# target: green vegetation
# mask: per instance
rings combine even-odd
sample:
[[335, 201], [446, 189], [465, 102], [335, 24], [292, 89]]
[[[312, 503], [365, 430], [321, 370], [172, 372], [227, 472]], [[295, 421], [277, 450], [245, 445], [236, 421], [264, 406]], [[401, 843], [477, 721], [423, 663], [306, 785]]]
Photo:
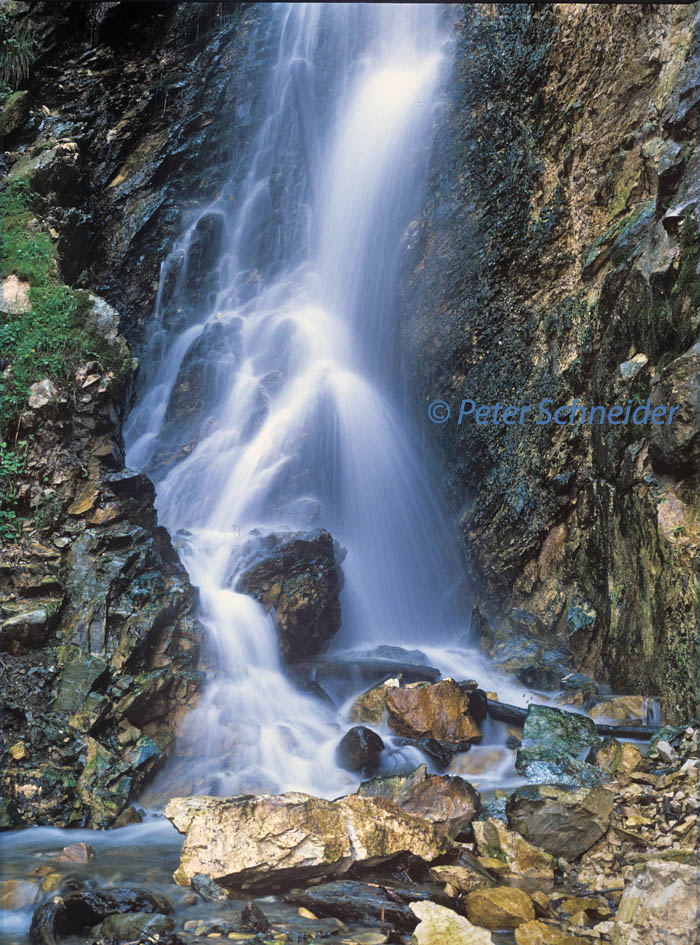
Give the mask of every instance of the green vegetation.
[[7, 183], [0, 195], [0, 279], [14, 273], [28, 284], [29, 311], [4, 315], [0, 327], [0, 354], [6, 366], [0, 378], [0, 425], [4, 437], [0, 465], [3, 493], [0, 515], [0, 535], [7, 537], [16, 535], [19, 527], [16, 482], [23, 468], [26, 445], [17, 441], [20, 415], [26, 406], [29, 388], [35, 382], [48, 378], [72, 392], [72, 379], [79, 364], [88, 360], [98, 361], [104, 369], [120, 373], [127, 367], [119, 348], [86, 325], [86, 316], [91, 307], [88, 294], [64, 284], [59, 279], [56, 252], [52, 239], [35, 218], [32, 209], [32, 195], [25, 180], [18, 178]]
[[0, 55], [2, 63], [2, 82], [5, 92], [17, 88], [28, 75], [36, 56], [37, 41], [30, 23], [13, 15], [13, 3], [7, 3], [0, 10]]

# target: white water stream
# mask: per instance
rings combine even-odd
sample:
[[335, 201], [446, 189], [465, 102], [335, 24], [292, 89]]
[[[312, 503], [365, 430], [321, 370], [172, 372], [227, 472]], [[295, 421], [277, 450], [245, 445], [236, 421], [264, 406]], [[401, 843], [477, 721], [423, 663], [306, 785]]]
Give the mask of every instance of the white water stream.
[[[445, 7], [402, 4], [280, 4], [269, 8], [269, 29], [279, 33], [279, 55], [270, 75], [265, 118], [253, 142], [244, 179], [196, 216], [164, 264], [156, 315], [141, 374], [139, 397], [126, 425], [127, 463], [150, 474], [156, 483], [159, 518], [175, 537], [192, 581], [201, 593], [201, 618], [215, 650], [216, 667], [201, 703], [183, 725], [179, 750], [184, 760], [169, 771], [171, 790], [222, 793], [300, 789], [327, 796], [347, 791], [352, 780], [333, 762], [339, 719], [334, 712], [290, 684], [281, 668], [274, 622], [253, 599], [233, 590], [243, 552], [254, 534], [326, 527], [344, 549], [343, 627], [334, 647], [361, 649], [384, 643], [426, 647], [440, 668], [460, 678], [487, 671], [476, 653], [445, 649], [468, 629], [454, 599], [456, 540], [442, 513], [438, 470], [414, 440], [410, 419], [402, 409], [397, 290], [402, 238], [421, 205], [436, 113], [436, 90], [452, 55]], [[203, 236], [221, 241], [199, 292], [192, 287]], [[184, 419], [172, 408], [185, 383]], [[198, 408], [189, 424], [187, 409], [195, 401]]]

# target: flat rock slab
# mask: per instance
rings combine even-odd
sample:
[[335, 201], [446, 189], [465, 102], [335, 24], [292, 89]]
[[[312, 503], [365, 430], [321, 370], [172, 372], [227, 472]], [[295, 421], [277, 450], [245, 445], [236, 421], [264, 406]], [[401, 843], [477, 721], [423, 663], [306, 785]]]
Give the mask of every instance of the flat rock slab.
[[292, 792], [287, 794], [220, 798], [201, 796], [171, 799], [164, 813], [185, 837], [179, 867], [173, 876], [179, 885], [189, 885], [196, 874], [204, 874], [231, 889], [278, 889], [313, 880], [343, 875], [353, 865], [371, 868], [408, 852], [429, 862], [450, 850], [452, 843], [444, 833], [428, 822], [406, 812], [386, 798], [350, 796], [332, 802], [301, 793]]

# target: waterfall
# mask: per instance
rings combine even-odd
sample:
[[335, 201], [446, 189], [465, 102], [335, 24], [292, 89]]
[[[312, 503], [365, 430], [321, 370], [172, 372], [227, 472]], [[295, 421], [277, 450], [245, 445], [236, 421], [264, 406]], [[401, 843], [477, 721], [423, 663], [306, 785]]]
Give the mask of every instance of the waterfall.
[[234, 590], [242, 553], [251, 535], [325, 526], [344, 549], [343, 627], [336, 646], [445, 643], [466, 629], [452, 598], [457, 581], [449, 550], [456, 546], [442, 512], [434, 466], [415, 441], [410, 418], [402, 407], [396, 295], [403, 235], [420, 208], [430, 151], [439, 79], [450, 58], [444, 7], [394, 4], [277, 4], [266, 8], [267, 28], [279, 39], [277, 60], [270, 72], [266, 114], [252, 143], [242, 184], [230, 186], [195, 216], [163, 265], [156, 312], [141, 373], [138, 399], [126, 425], [127, 463], [147, 472], [156, 483], [159, 520], [169, 529], [201, 598], [200, 615], [213, 654], [210, 680], [199, 706], [181, 727], [180, 789], [225, 793], [302, 789], [330, 795], [348, 787], [348, 776], [337, 769], [332, 756], [339, 730], [334, 712], [292, 686], [282, 671], [273, 621], [256, 601]]

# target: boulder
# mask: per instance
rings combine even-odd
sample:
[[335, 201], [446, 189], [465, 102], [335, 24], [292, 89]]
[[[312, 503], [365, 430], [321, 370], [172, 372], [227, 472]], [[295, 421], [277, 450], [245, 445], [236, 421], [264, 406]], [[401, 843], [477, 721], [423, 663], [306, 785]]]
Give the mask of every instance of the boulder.
[[285, 900], [308, 910], [314, 915], [331, 916], [342, 920], [369, 924], [382, 922], [386, 925], [402, 931], [410, 931], [417, 925], [417, 919], [409, 907], [409, 903], [418, 900], [439, 899], [446, 905], [449, 900], [433, 886], [391, 884], [383, 885], [347, 880], [338, 880], [305, 889], [293, 889], [285, 896]]
[[250, 560], [238, 578], [236, 589], [257, 599], [269, 611], [273, 613], [278, 630], [281, 656], [285, 661], [300, 660], [323, 652], [341, 625], [339, 594], [342, 584], [342, 578], [336, 554], [335, 544], [329, 532], [322, 528], [311, 532], [299, 532], [279, 535], [271, 534], [253, 546], [250, 552]]
[[637, 747], [631, 743], [622, 743], [610, 736], [605, 738], [599, 746], [592, 747], [586, 759], [589, 764], [595, 765], [609, 775], [624, 776], [639, 768], [643, 756]]
[[204, 874], [195, 874], [191, 880], [191, 885], [194, 890], [200, 897], [206, 901], [225, 901], [229, 899], [229, 895], [228, 891]]
[[389, 689], [386, 696], [389, 727], [399, 735], [415, 739], [427, 737], [460, 745], [467, 745], [481, 737], [481, 732], [470, 711], [470, 695], [452, 679], [445, 679], [435, 683], [420, 683], [402, 688]]
[[252, 931], [266, 933], [270, 928], [270, 923], [260, 906], [255, 901], [251, 901], [246, 904], [241, 913], [241, 923], [244, 928]]
[[698, 938], [697, 918], [698, 914], [698, 896], [696, 870], [695, 866], [659, 860], [651, 860], [634, 868], [631, 882], [626, 884], [610, 934], [613, 945], [692, 945], [696, 945]]
[[452, 887], [455, 892], [468, 893], [472, 891], [492, 884], [485, 871], [481, 872], [461, 864], [439, 865], [431, 868], [430, 875], [435, 881]]
[[32, 306], [29, 297], [30, 282], [21, 279], [15, 274], [11, 272], [0, 284], [0, 313], [7, 315], [19, 315], [30, 311]]
[[[43, 945], [55, 945], [56, 940], [63, 936], [81, 934], [91, 927], [98, 926], [107, 919], [130, 913], [129, 918], [134, 916], [163, 919], [174, 910], [168, 897], [143, 889], [125, 887], [102, 891], [90, 889], [81, 889], [62, 894], [39, 906], [33, 914], [29, 936], [31, 941]], [[100, 934], [93, 933], [96, 938], [104, 937], [116, 939], [120, 936], [115, 927], [100, 929]], [[141, 934], [134, 929], [135, 934], [126, 938], [132, 940]], [[167, 931], [175, 926], [169, 923]], [[153, 928], [150, 932], [157, 932], [158, 928]], [[160, 930], [167, 930], [162, 924]]]
[[480, 806], [480, 794], [468, 781], [457, 776], [428, 776], [426, 766], [422, 765], [406, 778], [375, 779], [362, 784], [357, 792], [362, 796], [387, 796], [404, 810], [430, 821], [454, 838], [468, 827], [478, 813]]
[[365, 726], [360, 725], [352, 728], [345, 734], [337, 746], [335, 755], [337, 763], [343, 768], [352, 772], [361, 772], [366, 775], [375, 773], [379, 767], [380, 756], [384, 748], [384, 742], [378, 734]]
[[529, 896], [521, 889], [503, 886], [473, 890], [465, 896], [463, 903], [466, 914], [470, 921], [476, 925], [494, 930], [515, 929], [520, 925], [535, 918], [534, 906]]
[[222, 798], [201, 796], [171, 799], [164, 813], [185, 837], [179, 867], [173, 877], [179, 885], [188, 885], [196, 873], [203, 873], [227, 888], [240, 889], [277, 887], [345, 874], [351, 865], [370, 868], [408, 852], [430, 862], [452, 848], [449, 839], [432, 824], [405, 812], [387, 799], [351, 795], [332, 802], [299, 793], [288, 793], [283, 795], [241, 796]]
[[600, 741], [595, 724], [588, 716], [559, 709], [549, 706], [530, 704], [523, 728], [522, 748], [545, 747], [553, 751], [563, 754], [575, 755]]
[[401, 680], [401, 676], [388, 680], [370, 689], [357, 698], [349, 710], [348, 717], [350, 721], [362, 723], [379, 724], [383, 719], [386, 712], [386, 696], [389, 689], [399, 688]]
[[500, 819], [490, 818], [486, 820], [474, 821], [472, 825], [478, 853], [483, 857], [490, 857], [502, 860], [507, 866], [509, 872], [500, 874], [503, 879], [524, 880], [540, 888], [544, 885], [552, 885], [554, 880], [554, 862], [552, 856], [543, 850], [527, 841], [521, 834], [509, 829]]
[[153, 941], [155, 936], [172, 931], [175, 927], [175, 923], [169, 916], [145, 913], [132, 913], [130, 914], [117, 914], [109, 916], [103, 921], [91, 929], [91, 934], [95, 939], [116, 942]]
[[601, 838], [608, 828], [614, 797], [612, 792], [603, 787], [583, 788], [574, 789], [551, 785], [541, 785], [518, 788], [509, 798], [506, 807], [509, 826], [535, 845], [554, 856], [573, 861]]
[[59, 858], [59, 862], [64, 862], [84, 864], [95, 860], [96, 856], [94, 848], [85, 842], [80, 842], [64, 847]]
[[537, 920], [533, 920], [522, 924], [515, 930], [515, 940], [518, 945], [590, 945], [590, 939], [585, 938], [567, 933], [556, 927]]
[[412, 945], [493, 945], [493, 939], [489, 931], [475, 926], [466, 918], [447, 908], [431, 902], [414, 902], [409, 906], [420, 922], [413, 932]]
[[0, 111], [0, 133], [4, 138], [8, 138], [21, 128], [28, 116], [31, 104], [31, 92], [24, 90], [14, 92], [7, 97]]
[[531, 784], [557, 784], [570, 787], [591, 786], [603, 783], [607, 776], [605, 771], [588, 763], [574, 758], [568, 754], [545, 747], [539, 747], [519, 748], [516, 755], [515, 767], [517, 771], [525, 776]]
[[27, 181], [29, 188], [34, 192], [61, 206], [70, 206], [80, 185], [81, 179], [81, 170], [79, 149], [75, 142], [64, 140], [46, 143], [50, 145], [37, 152], [31, 151], [14, 164], [9, 173], [9, 179], [21, 178]]

